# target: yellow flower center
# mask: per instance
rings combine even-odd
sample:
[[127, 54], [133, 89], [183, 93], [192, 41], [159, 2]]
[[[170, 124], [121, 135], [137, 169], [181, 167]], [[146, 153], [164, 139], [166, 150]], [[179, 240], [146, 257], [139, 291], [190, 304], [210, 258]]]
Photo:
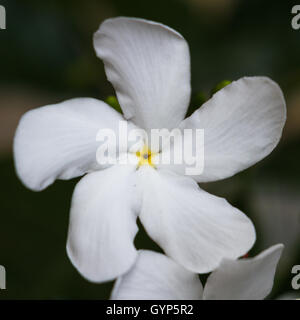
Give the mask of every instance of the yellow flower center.
[[138, 162], [138, 167], [145, 165], [150, 165], [151, 167], [155, 167], [154, 162], [153, 164], [153, 159], [156, 155], [156, 153], [152, 152], [151, 151], [145, 144], [141, 150], [136, 152], [136, 156], [137, 156], [139, 161]]

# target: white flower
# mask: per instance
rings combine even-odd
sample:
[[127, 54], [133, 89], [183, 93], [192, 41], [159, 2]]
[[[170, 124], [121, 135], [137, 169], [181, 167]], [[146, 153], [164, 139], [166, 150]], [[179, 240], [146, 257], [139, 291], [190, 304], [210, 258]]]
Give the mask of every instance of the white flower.
[[[40, 191], [58, 179], [69, 179], [88, 173], [76, 186], [72, 201], [67, 248], [70, 259], [83, 276], [90, 280], [99, 282], [112, 279], [128, 271], [138, 257], [133, 241], [137, 231], [136, 219], [138, 215], [149, 234], [163, 249], [167, 255], [191, 271], [199, 273], [208, 272], [216, 268], [224, 257], [235, 259], [249, 251], [255, 241], [255, 231], [252, 223], [244, 214], [224, 200], [208, 193], [198, 187], [197, 182], [213, 181], [229, 177], [259, 161], [270, 153], [279, 141], [285, 120], [285, 102], [280, 88], [270, 79], [263, 77], [243, 78], [229, 85], [217, 93], [190, 117], [184, 120], [190, 98], [190, 59], [188, 45], [179, 33], [161, 24], [144, 20], [120, 17], [106, 20], [95, 34], [94, 44], [97, 55], [104, 61], [107, 77], [114, 87], [129, 128], [158, 129], [162, 128], [205, 129], [205, 161], [203, 174], [196, 176], [184, 176], [186, 164], [153, 166], [150, 160], [141, 162], [146, 146], [135, 156], [139, 165], [114, 165], [104, 169], [96, 160], [96, 151], [99, 145], [95, 138], [100, 128], [110, 128], [118, 134], [118, 123], [125, 118], [103, 102], [95, 99], [79, 98], [29, 111], [22, 117], [15, 136], [14, 151], [17, 174], [27, 187]], [[120, 153], [127, 153], [127, 147], [119, 144]], [[161, 154], [171, 151], [167, 150], [161, 150]]]
[[164, 255], [156, 252], [144, 250], [139, 251], [139, 255], [135, 264], [129, 272], [118, 279], [115, 284], [112, 292], [111, 299], [122, 300], [126, 299], [133, 300], [232, 300], [255, 300], [264, 299], [271, 291], [278, 262], [282, 253], [283, 245], [279, 244], [271, 247], [255, 257], [237, 260], [230, 260], [224, 259], [218, 268], [209, 275], [204, 288], [197, 274], [191, 273]]

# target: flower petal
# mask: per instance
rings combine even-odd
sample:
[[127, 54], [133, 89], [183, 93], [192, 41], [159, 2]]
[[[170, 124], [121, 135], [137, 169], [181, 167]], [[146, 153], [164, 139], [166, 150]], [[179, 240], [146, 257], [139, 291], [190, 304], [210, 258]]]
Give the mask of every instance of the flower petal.
[[[188, 118], [183, 121], [180, 126], [181, 129], [204, 129], [204, 169], [202, 173], [192, 177], [199, 182], [207, 182], [227, 178], [247, 168], [266, 157], [275, 147], [280, 139], [286, 118], [286, 110], [285, 101], [282, 92], [277, 84], [268, 78], [264, 77], [246, 77], [232, 83], [216, 93], [213, 97], [196, 111]], [[171, 168], [177, 172], [182, 174], [186, 173], [186, 165], [175, 165]], [[202, 148], [194, 146], [194, 152], [198, 157], [203, 156]], [[184, 159], [187, 164], [191, 159]], [[174, 146], [175, 150], [179, 146]]]
[[254, 258], [235, 260], [223, 260], [218, 269], [211, 274], [208, 278], [204, 290], [204, 299], [229, 300], [258, 300], [263, 299], [271, 292], [277, 265], [283, 249], [283, 244], [277, 244], [264, 251]]
[[289, 291], [285, 292], [277, 297], [276, 300], [300, 300], [300, 293], [299, 295], [298, 291]]
[[96, 160], [96, 153], [97, 149], [101, 143], [96, 141], [97, 133], [99, 129], [113, 129], [117, 136], [119, 121], [124, 118], [117, 112], [101, 101], [89, 98], [77, 98], [54, 105], [47, 106], [32, 110], [23, 115], [16, 132], [14, 143], [14, 152], [16, 168], [18, 174], [20, 178], [26, 186], [34, 190], [42, 190], [52, 183], [56, 179], [70, 179], [74, 177], [82, 175], [90, 170], [97, 168], [99, 165]]
[[88, 174], [78, 183], [75, 189], [72, 201], [69, 231], [67, 245], [67, 251], [70, 259], [74, 265], [82, 275], [90, 281], [99, 282], [110, 280], [128, 271], [135, 260], [137, 255], [133, 242], [135, 236], [137, 232], [136, 217], [138, 201], [138, 194], [135, 181], [135, 166], [116, 165], [104, 170]]
[[196, 273], [207, 273], [218, 267], [221, 260], [226, 257], [234, 259], [248, 252], [255, 241], [255, 232], [252, 222], [241, 212], [232, 206], [224, 199], [212, 195], [200, 189], [193, 179], [175, 174], [175, 173], [147, 168], [142, 168], [138, 171], [143, 197], [140, 219], [149, 235], [162, 247], [167, 255], [189, 270]]
[[119, 278], [116, 282], [110, 299], [119, 300], [197, 300], [202, 298], [203, 288], [198, 275], [190, 272], [174, 262], [165, 255], [151, 251], [146, 250], [142, 250], [138, 252], [138, 257], [135, 264], [129, 272]]
[[107, 77], [114, 87], [125, 117], [145, 129], [171, 128], [176, 127], [184, 117], [189, 103], [190, 95], [190, 59], [188, 45], [180, 34], [168, 27], [158, 23], [141, 19], [119, 17], [104, 21], [94, 36], [94, 46], [97, 54], [104, 62]]

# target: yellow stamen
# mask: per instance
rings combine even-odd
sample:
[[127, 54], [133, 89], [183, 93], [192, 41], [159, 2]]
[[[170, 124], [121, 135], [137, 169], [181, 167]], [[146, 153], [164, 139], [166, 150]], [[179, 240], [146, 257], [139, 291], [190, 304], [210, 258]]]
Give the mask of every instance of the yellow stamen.
[[153, 163], [153, 157], [157, 154], [152, 152], [151, 151], [145, 144], [141, 150], [136, 152], [136, 155], [138, 158], [139, 159], [138, 166], [139, 167], [143, 165], [150, 165], [151, 167], [155, 167]]

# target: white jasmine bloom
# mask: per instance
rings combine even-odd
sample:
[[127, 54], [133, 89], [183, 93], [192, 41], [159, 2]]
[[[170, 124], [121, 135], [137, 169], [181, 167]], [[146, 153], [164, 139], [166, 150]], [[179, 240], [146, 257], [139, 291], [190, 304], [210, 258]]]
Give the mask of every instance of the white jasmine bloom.
[[143, 250], [139, 251], [139, 255], [135, 264], [129, 272], [118, 279], [115, 284], [112, 292], [111, 299], [122, 300], [126, 299], [133, 300], [219, 300], [255, 300], [264, 299], [272, 290], [276, 268], [283, 249], [283, 244], [277, 244], [264, 251], [254, 258], [249, 258], [237, 260], [233, 260], [223, 259], [218, 268], [210, 274], [204, 287], [202, 285], [198, 275], [190, 272], [179, 265], [165, 255], [151, 251]]
[[[97, 55], [104, 61], [106, 76], [115, 89], [124, 117], [103, 102], [95, 99], [80, 98], [30, 111], [23, 116], [17, 130], [14, 145], [14, 151], [17, 174], [27, 187], [38, 191], [44, 189], [56, 179], [69, 179], [86, 174], [76, 187], [72, 201], [67, 249], [70, 259], [83, 276], [92, 281], [103, 281], [112, 279], [128, 271], [138, 257], [133, 242], [137, 229], [136, 220], [138, 216], [152, 239], [162, 247], [166, 254], [191, 271], [199, 273], [209, 272], [217, 267], [223, 258], [235, 259], [247, 252], [255, 241], [255, 231], [252, 223], [244, 214], [224, 200], [208, 193], [198, 187], [197, 182], [212, 181], [229, 177], [259, 161], [270, 153], [279, 141], [285, 120], [285, 102], [280, 88], [270, 79], [263, 77], [243, 78], [229, 85], [217, 93], [190, 117], [184, 120], [190, 98], [190, 59], [188, 45], [179, 33], [161, 24], [140, 19], [116, 18], [104, 21], [94, 36], [94, 44]], [[185, 176], [185, 164], [168, 165], [152, 162], [153, 152], [145, 145], [137, 152], [129, 155], [134, 159], [131, 164], [102, 167], [96, 160], [96, 152], [99, 145], [95, 138], [99, 129], [112, 129], [118, 136], [119, 121], [127, 119], [129, 128], [158, 129], [205, 129], [205, 159], [203, 175]], [[128, 153], [127, 144], [118, 144], [121, 155]], [[170, 149], [161, 149], [160, 155], [170, 153]], [[180, 147], [175, 144], [173, 148], [176, 152]]]

